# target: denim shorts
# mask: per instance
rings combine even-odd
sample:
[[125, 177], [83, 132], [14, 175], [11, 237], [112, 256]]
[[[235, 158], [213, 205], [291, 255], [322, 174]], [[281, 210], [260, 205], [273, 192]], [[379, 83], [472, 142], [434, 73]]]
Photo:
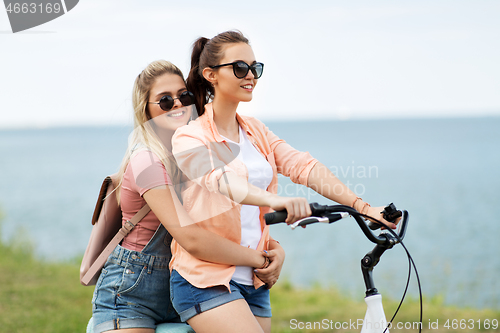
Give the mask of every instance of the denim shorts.
[[243, 285], [231, 280], [230, 283], [230, 291], [223, 285], [205, 288], [198, 288], [192, 285], [181, 276], [177, 271], [173, 270], [171, 274], [170, 283], [172, 304], [179, 314], [182, 321], [185, 322], [196, 315], [232, 301], [239, 299], [245, 299], [254, 315], [260, 317], [272, 317], [269, 290], [264, 285], [257, 289], [253, 286]]
[[118, 245], [108, 259], [101, 273], [96, 285], [92, 301], [94, 328], [95, 333], [114, 329], [137, 328], [156, 328], [157, 323], [168, 322], [181, 322], [170, 301], [169, 274], [169, 262], [170, 256], [162, 257], [129, 250]]

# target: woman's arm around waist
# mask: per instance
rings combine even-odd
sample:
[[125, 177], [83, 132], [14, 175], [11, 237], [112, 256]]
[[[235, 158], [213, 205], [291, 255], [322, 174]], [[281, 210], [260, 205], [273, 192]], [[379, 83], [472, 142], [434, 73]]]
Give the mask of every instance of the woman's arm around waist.
[[247, 266], [252, 267], [261, 267], [265, 262], [265, 257], [258, 251], [244, 247], [236, 243], [221, 236], [201, 228], [192, 221], [180, 202], [172, 186], [162, 186], [150, 190], [144, 193], [143, 197], [159, 220], [176, 241], [188, 252], [195, 257], [202, 260], [223, 264]]

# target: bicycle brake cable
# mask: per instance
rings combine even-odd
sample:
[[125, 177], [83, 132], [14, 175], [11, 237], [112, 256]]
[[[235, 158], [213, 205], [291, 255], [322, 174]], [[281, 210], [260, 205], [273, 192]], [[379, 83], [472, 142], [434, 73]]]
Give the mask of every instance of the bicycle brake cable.
[[[408, 277], [404, 292], [400, 302], [394, 314], [388, 324], [383, 333], [385, 333], [390, 326], [393, 321], [398, 313], [402, 305], [408, 290], [411, 276], [411, 269], [413, 265], [413, 269], [414, 267], [419, 292], [420, 314], [420, 319], [419, 332], [423, 331], [422, 330], [423, 322], [423, 303], [421, 285], [420, 280], [417, 269], [412, 257], [404, 244], [402, 240], [397, 233], [392, 230], [387, 228], [391, 235], [395, 237], [402, 246], [406, 252], [409, 264], [409, 268]], [[370, 216], [364, 214], [358, 213], [353, 213], [359, 216], [364, 218], [368, 218], [382, 225], [385, 225], [380, 221]]]

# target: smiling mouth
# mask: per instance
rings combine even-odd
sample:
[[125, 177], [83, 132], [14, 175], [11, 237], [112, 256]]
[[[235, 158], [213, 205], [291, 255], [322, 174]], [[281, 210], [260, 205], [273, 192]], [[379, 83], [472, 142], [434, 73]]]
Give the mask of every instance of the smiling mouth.
[[253, 90], [253, 85], [249, 84], [248, 84], [240, 87], [244, 88], [242, 89], [249, 90]]
[[184, 115], [185, 111], [176, 111], [178, 112], [174, 112], [167, 114], [168, 117], [172, 117], [177, 118], [182, 117]]

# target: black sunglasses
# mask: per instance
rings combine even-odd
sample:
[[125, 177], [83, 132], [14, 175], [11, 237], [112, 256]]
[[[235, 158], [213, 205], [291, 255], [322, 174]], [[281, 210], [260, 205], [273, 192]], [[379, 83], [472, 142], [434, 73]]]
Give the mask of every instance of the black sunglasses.
[[264, 64], [259, 62], [253, 63], [252, 65], [248, 65], [246, 62], [242, 61], [235, 61], [235, 62], [223, 64], [212, 66], [209, 67], [213, 69], [218, 68], [224, 66], [232, 65], [233, 67], [233, 72], [236, 77], [241, 79], [245, 77], [251, 69], [253, 75], [254, 75], [255, 79], [259, 79], [262, 76]]
[[179, 100], [183, 106], [188, 106], [195, 103], [194, 98], [194, 94], [188, 91], [183, 91], [178, 98], [172, 98], [171, 96], [167, 95], [162, 96], [158, 103], [153, 102], [149, 102], [147, 103], [154, 104], [158, 104], [162, 110], [166, 111], [170, 111], [173, 107], [174, 106], [174, 102], [176, 99], [180, 99]]

